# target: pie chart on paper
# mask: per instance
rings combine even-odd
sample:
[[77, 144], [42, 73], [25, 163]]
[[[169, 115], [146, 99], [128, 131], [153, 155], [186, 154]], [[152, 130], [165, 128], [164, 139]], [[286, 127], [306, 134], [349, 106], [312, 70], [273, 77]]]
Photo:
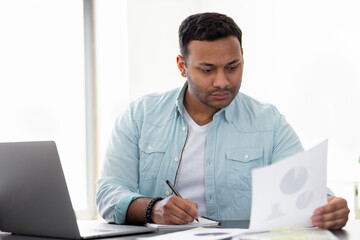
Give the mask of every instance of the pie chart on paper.
[[281, 192], [287, 195], [289, 195], [293, 194], [297, 192], [305, 185], [307, 178], [307, 170], [305, 167], [301, 166], [297, 166], [297, 167], [290, 169], [283, 177], [280, 184], [280, 188]]
[[296, 202], [296, 207], [299, 209], [304, 209], [310, 206], [312, 202], [313, 198], [313, 193], [311, 191], [307, 191], [307, 192], [302, 193], [298, 198]]

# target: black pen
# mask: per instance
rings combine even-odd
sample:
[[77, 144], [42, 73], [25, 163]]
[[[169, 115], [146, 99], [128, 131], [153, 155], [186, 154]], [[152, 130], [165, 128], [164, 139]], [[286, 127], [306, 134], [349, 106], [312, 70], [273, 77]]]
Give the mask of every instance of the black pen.
[[[175, 188], [171, 183], [169, 180], [166, 180], [167, 185], [169, 186], [175, 195], [181, 198], [182, 198], [180, 194], [179, 194]], [[196, 218], [195, 220], [198, 222], [200, 221]]]

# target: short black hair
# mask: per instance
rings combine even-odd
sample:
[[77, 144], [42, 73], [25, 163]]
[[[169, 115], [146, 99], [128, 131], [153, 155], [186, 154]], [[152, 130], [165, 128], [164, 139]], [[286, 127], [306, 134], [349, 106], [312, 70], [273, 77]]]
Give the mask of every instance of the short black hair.
[[213, 41], [231, 36], [237, 37], [240, 43], [240, 47], [242, 47], [242, 31], [234, 21], [233, 19], [223, 14], [211, 12], [206, 12], [192, 15], [186, 18], [181, 24], [179, 28], [179, 38], [180, 52], [186, 63], [188, 55], [188, 46], [189, 42], [193, 40], [208, 41]]

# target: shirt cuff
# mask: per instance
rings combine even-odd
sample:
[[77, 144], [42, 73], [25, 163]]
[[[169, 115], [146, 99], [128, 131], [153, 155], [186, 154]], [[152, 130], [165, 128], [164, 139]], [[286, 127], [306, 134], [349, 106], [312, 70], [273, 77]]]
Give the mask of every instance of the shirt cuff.
[[119, 202], [115, 205], [114, 214], [113, 218], [117, 224], [124, 224], [125, 222], [126, 214], [129, 206], [132, 201], [136, 199], [141, 197], [145, 197], [145, 196], [135, 193], [129, 193], [129, 194], [121, 198]]
[[327, 190], [327, 196], [335, 196], [335, 195], [328, 187]]

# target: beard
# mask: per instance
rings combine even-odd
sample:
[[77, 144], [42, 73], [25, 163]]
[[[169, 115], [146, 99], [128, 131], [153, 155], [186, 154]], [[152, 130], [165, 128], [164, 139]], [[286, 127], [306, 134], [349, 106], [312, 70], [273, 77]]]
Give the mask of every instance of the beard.
[[[241, 83], [241, 79], [238, 86], [229, 88], [230, 87], [220, 88], [215, 88], [211, 90], [205, 91], [200, 88], [191, 77], [188, 73], [187, 77], [188, 83], [188, 89], [191, 93], [196, 98], [203, 104], [211, 108], [218, 110], [227, 106], [230, 104], [237, 94], [240, 88]], [[226, 98], [222, 99], [217, 99], [213, 96], [218, 96], [221, 95], [226, 95]]]

